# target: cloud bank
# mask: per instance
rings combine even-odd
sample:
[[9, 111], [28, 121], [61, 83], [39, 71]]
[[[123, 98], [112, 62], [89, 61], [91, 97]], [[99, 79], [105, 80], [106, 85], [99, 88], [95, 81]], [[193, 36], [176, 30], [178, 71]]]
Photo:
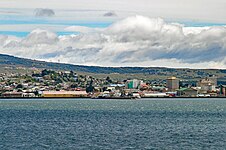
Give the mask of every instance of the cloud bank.
[[[114, 1], [106, 0], [93, 0], [91, 3], [90, 0], [0, 0], [0, 7], [2, 8], [14, 10], [16, 8], [23, 9], [30, 8], [28, 9], [43, 8], [51, 8], [55, 10], [84, 10], [113, 10], [117, 12], [118, 16], [124, 14], [123, 17], [129, 16], [133, 14], [147, 15], [151, 17], [156, 17], [160, 16], [164, 18], [172, 19], [177, 20], [185, 20], [183, 19], [194, 21], [194, 20], [203, 22], [222, 23], [226, 23], [226, 10], [225, 8], [226, 4], [226, 0], [156, 0], [112, 0]], [[87, 12], [88, 15], [92, 20], [93, 12]], [[61, 15], [60, 12], [56, 14]], [[86, 17], [85, 15], [80, 18]]]
[[178, 67], [203, 68], [226, 68], [226, 27], [221, 26], [207, 27], [201, 27], [197, 28], [193, 27], [184, 27], [183, 25], [176, 23], [166, 23], [162, 18], [150, 18], [142, 16], [132, 16], [117, 22], [112, 25], [111, 26], [101, 30], [93, 30], [74, 26], [66, 28], [66, 30], [82, 30], [85, 32], [75, 35], [58, 36], [54, 33], [49, 31], [38, 29], [34, 30], [26, 38], [18, 38], [7, 36], [0, 36], [0, 43], [1, 53], [9, 54], [29, 58], [56, 61], [60, 60], [62, 62], [76, 64], [110, 66], [155, 66]]

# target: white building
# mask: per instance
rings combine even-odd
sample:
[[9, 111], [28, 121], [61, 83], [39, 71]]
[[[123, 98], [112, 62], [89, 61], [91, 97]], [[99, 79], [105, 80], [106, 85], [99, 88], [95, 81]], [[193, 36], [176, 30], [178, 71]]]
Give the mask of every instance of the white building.
[[198, 85], [199, 88], [200, 86], [201, 91], [207, 92], [210, 91], [216, 91], [216, 85], [217, 87], [216, 83], [217, 85], [215, 78], [214, 79], [214, 80], [210, 78], [207, 78], [200, 80], [197, 85]]

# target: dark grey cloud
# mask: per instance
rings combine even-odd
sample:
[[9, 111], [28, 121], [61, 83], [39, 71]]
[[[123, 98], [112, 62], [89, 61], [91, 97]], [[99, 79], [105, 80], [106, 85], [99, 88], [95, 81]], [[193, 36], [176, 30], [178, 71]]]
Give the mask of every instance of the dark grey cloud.
[[111, 11], [112, 12], [107, 12], [102, 15], [105, 17], [116, 17], [118, 15], [116, 13]]
[[42, 8], [38, 8], [34, 10], [34, 15], [37, 17], [51, 17], [55, 15], [55, 14], [54, 10], [45, 8], [45, 9]]

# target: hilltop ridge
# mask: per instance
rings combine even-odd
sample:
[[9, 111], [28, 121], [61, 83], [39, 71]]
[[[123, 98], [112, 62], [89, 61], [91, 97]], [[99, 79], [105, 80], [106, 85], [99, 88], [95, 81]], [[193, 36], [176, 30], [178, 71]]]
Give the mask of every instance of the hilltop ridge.
[[72, 70], [76, 72], [79, 72], [95, 74], [116, 74], [114, 75], [120, 74], [124, 74], [130, 75], [128, 74], [142, 75], [142, 79], [148, 76], [152, 76], [153, 77], [158, 78], [169, 76], [176, 76], [182, 79], [190, 80], [204, 78], [211, 75], [216, 75], [220, 81], [226, 81], [226, 69], [198, 69], [180, 68], [176, 68], [154, 67], [108, 67], [92, 66], [74, 65], [72, 64], [58, 63], [41, 61], [23, 58], [21, 58], [9, 55], [4, 54], [0, 54], [0, 67], [2, 71], [4, 67], [14, 67], [12, 68], [23, 67], [28, 69], [33, 68], [42, 69], [63, 70]]

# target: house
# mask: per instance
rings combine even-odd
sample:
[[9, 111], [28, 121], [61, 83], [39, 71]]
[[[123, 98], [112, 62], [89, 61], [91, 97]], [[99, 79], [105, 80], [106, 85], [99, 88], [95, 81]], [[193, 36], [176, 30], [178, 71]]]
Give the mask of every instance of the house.
[[23, 92], [22, 97], [35, 97], [35, 94], [33, 93], [24, 93]]
[[177, 91], [177, 96], [186, 97], [197, 97], [198, 93], [198, 90], [191, 88], [182, 88], [178, 90]]
[[2, 94], [2, 97], [9, 98], [15, 98], [22, 97], [22, 94], [24, 93], [20, 92], [6, 92]]

